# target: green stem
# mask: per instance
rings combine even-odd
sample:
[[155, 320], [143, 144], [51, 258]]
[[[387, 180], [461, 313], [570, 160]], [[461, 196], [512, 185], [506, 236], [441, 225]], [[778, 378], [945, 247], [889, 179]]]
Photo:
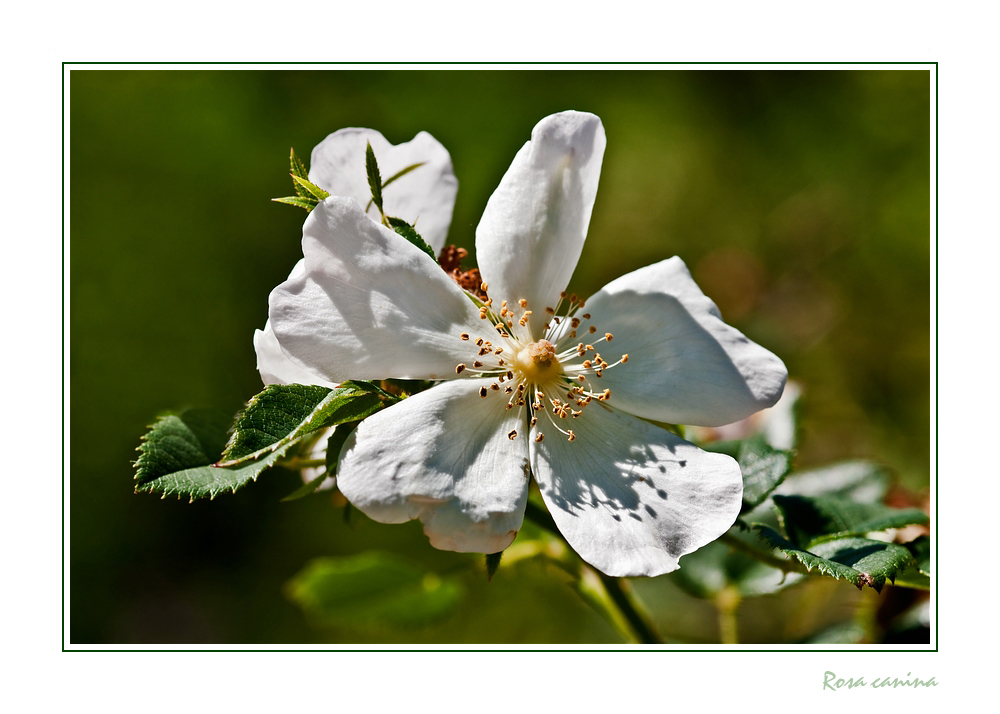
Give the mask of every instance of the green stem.
[[[605, 574], [595, 570], [610, 600], [634, 632], [637, 640], [645, 644], [663, 644], [663, 640], [657, 632], [648, 616], [643, 610], [629, 588], [624, 586], [620, 579]], [[525, 514], [527, 518], [557, 537], [566, 542], [549, 513], [530, 501], [528, 501]], [[581, 563], [581, 567], [587, 567]]]
[[716, 596], [713, 601], [718, 613], [720, 640], [722, 644], [739, 644], [737, 611], [741, 600], [739, 592], [731, 586], [722, 589]]

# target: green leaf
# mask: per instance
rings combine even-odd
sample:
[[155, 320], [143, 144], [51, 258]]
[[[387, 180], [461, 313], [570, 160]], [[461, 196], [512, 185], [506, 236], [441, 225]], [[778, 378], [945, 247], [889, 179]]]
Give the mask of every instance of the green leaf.
[[743, 475], [744, 489], [741, 513], [747, 513], [762, 503], [775, 488], [780, 485], [791, 469], [792, 452], [774, 449], [761, 434], [741, 442], [737, 458]]
[[382, 184], [379, 170], [375, 156], [369, 141], [366, 150], [366, 168], [368, 180], [373, 202], [379, 210], [380, 214], [384, 215], [382, 195]]
[[308, 172], [304, 164], [295, 153], [294, 148], [290, 149], [290, 170], [292, 175], [308, 179]]
[[427, 162], [420, 162], [408, 166], [402, 169], [385, 181], [382, 185], [382, 189], [384, 189], [394, 182], [394, 181], [426, 163]]
[[235, 491], [253, 480], [281, 456], [286, 449], [277, 450], [264, 459], [248, 462], [235, 469], [218, 468], [213, 465], [225, 445], [228, 425], [232, 418], [225, 413], [211, 410], [190, 410], [181, 414], [161, 417], [143, 438], [137, 463], [136, 492], [158, 492], [167, 495], [187, 496], [192, 500], [205, 497], [212, 498], [225, 491]]
[[815, 570], [824, 575], [849, 581], [861, 590], [866, 584], [880, 593], [887, 578], [891, 581], [913, 562], [913, 556], [907, 548], [897, 544], [856, 537], [851, 537], [819, 542], [805, 549], [793, 544], [769, 527], [757, 525], [757, 529], [761, 536], [771, 547], [800, 562], [811, 572]]
[[428, 573], [418, 566], [391, 555], [368, 551], [356, 556], [314, 559], [286, 585], [286, 593], [317, 625], [380, 629], [386, 627], [415, 628], [444, 618], [452, 613], [463, 597], [463, 588], [457, 579]]
[[437, 261], [432, 248], [427, 244], [417, 232], [414, 227], [407, 223], [405, 220], [393, 217], [386, 217], [393, 230], [430, 256], [432, 260]]
[[820, 496], [812, 497], [775, 495], [772, 500], [781, 512], [785, 529], [793, 543], [808, 546], [821, 540], [836, 539], [852, 535], [863, 535], [867, 533], [902, 527], [911, 524], [928, 522], [927, 516], [919, 509], [895, 509], [879, 503], [860, 503], [837, 496]]
[[330, 196], [329, 192], [317, 186], [307, 179], [302, 177], [291, 174], [293, 181], [297, 187], [296, 190], [300, 187], [310, 194], [300, 193], [303, 198], [309, 198], [310, 195], [319, 201], [321, 201]]
[[364, 418], [397, 401], [395, 397], [366, 382], [346, 382], [334, 389], [313, 385], [270, 385], [252, 399], [235, 423], [233, 433], [219, 466], [229, 467], [264, 456], [268, 452], [284, 447], [297, 439], [318, 429]]
[[276, 198], [270, 199], [274, 202], [277, 202], [295, 206], [302, 208], [309, 212], [318, 204], [318, 200], [311, 198], [297, 197], [288, 197]]

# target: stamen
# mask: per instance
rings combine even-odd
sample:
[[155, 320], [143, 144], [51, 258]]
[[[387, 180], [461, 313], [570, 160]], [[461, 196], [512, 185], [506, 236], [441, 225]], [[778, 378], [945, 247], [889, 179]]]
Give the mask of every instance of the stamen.
[[461, 373], [466, 369], [466, 365], [464, 363], [460, 363], [455, 367], [456, 374], [460, 374]]
[[508, 433], [508, 437], [511, 441], [515, 439], [517, 435], [517, 430], [513, 430]]
[[537, 443], [542, 442], [544, 439], [544, 433], [540, 432], [538, 432], [534, 440]]
[[483, 363], [479, 361], [474, 361], [473, 366], [476, 368], [482, 367], [483, 365]]
[[610, 342], [613, 338], [613, 337], [612, 333], [608, 332], [609, 333], [605, 333], [605, 339]]
[[574, 430], [568, 430], [568, 441], [572, 442], [575, 441], [576, 437], [574, 432], [572, 431]]

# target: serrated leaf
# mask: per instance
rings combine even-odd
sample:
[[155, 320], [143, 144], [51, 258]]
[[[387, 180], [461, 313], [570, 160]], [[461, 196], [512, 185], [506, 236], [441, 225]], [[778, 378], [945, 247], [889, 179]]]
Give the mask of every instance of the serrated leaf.
[[382, 183], [382, 188], [383, 190], [396, 180], [417, 168], [425, 164], [427, 162], [420, 162], [407, 166], [399, 171]]
[[304, 164], [295, 152], [293, 147], [290, 151], [290, 170], [292, 175], [308, 179], [308, 172]]
[[231, 467], [248, 460], [258, 459], [269, 452], [282, 447], [315, 430], [362, 419], [397, 401], [395, 397], [366, 382], [346, 382], [334, 389], [313, 385], [270, 385], [252, 399], [235, 423], [220, 466]]
[[895, 509], [880, 503], [860, 503], [838, 496], [791, 496], [775, 495], [772, 500], [781, 512], [786, 532], [794, 543], [807, 547], [821, 540], [828, 540], [897, 528], [916, 523], [927, 523], [928, 517], [917, 509]]
[[384, 216], [382, 194], [382, 184], [379, 170], [374, 152], [369, 142], [366, 149], [366, 169], [368, 181], [373, 201], [381, 214]]
[[276, 198], [270, 199], [274, 202], [277, 202], [295, 206], [302, 208], [309, 212], [318, 205], [318, 201], [313, 198], [306, 198], [299, 196], [294, 197], [288, 197]]
[[741, 442], [737, 457], [743, 477], [744, 489], [741, 513], [747, 513], [762, 503], [772, 491], [781, 484], [791, 468], [792, 452], [773, 448], [761, 434]]
[[376, 552], [369, 552], [354, 556], [335, 558], [320, 558], [313, 560], [286, 585], [286, 595], [305, 612], [318, 625], [381, 629], [386, 627], [415, 628], [441, 619], [451, 614], [462, 599], [464, 591], [457, 579], [433, 574], [395, 556]]
[[220, 493], [237, 490], [251, 481], [283, 455], [285, 449], [276, 450], [265, 459], [248, 462], [235, 469], [218, 468], [213, 465], [222, 451], [231, 419], [226, 413], [209, 410], [190, 410], [180, 415], [167, 416], [158, 420], [143, 438], [137, 463], [136, 492], [158, 492], [167, 495], [187, 496], [192, 500], [199, 498], [213, 498]]
[[[294, 183], [304, 189], [310, 195], [320, 201], [325, 199], [330, 196], [329, 192], [317, 186], [307, 179], [302, 177], [291, 174]], [[302, 196], [308, 198], [307, 194], [299, 194]]]
[[815, 570], [824, 575], [849, 581], [861, 590], [866, 584], [880, 593], [887, 578], [891, 581], [913, 562], [913, 556], [905, 547], [897, 544], [856, 537], [845, 538], [817, 543], [806, 550], [795, 545], [769, 527], [757, 525], [757, 529], [763, 539], [773, 548], [801, 563], [811, 572]]
[[424, 241], [415, 228], [402, 219], [391, 217], [386, 217], [390, 225], [396, 233], [402, 236], [414, 245], [424, 251], [432, 260], [437, 261], [432, 248]]

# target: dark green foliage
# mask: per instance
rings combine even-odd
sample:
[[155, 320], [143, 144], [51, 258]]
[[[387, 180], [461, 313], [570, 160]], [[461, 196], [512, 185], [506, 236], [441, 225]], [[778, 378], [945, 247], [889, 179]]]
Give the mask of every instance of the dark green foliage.
[[314, 559], [286, 585], [286, 594], [318, 625], [345, 626], [357, 629], [416, 628], [447, 617], [462, 600], [464, 590], [457, 579], [426, 572], [425, 568], [391, 555], [370, 551], [356, 556]]
[[740, 465], [744, 483], [743, 502], [741, 513], [746, 513], [762, 503], [767, 497], [784, 479], [791, 469], [793, 452], [775, 449], [768, 443], [761, 434], [741, 442], [737, 458]]
[[402, 219], [391, 217], [387, 218], [394, 231], [422, 250], [430, 256], [432, 260], [436, 260], [433, 250], [422, 238], [417, 232], [415, 228]]
[[860, 503], [844, 498], [833, 496], [819, 496], [815, 497], [774, 495], [773, 499], [782, 515], [785, 529], [793, 542], [802, 545], [853, 535], [858, 535], [927, 522], [928, 518], [923, 512], [916, 509], [897, 509], [878, 503]]

